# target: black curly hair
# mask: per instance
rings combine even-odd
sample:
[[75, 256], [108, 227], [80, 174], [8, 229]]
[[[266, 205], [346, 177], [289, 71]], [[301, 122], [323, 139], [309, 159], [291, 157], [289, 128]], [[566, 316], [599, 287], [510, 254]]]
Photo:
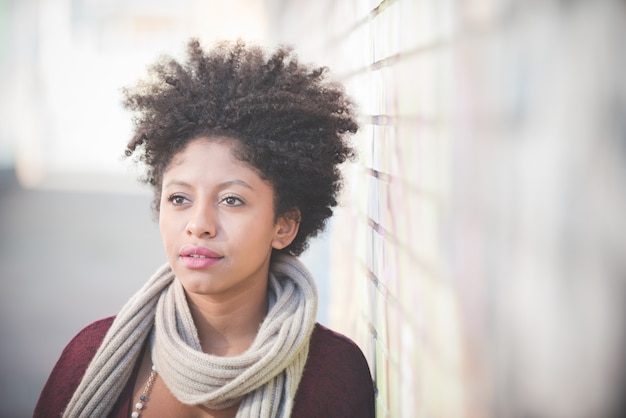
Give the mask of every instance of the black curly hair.
[[238, 158], [255, 169], [261, 177], [273, 186], [275, 196], [274, 209], [276, 216], [284, 216], [298, 209], [300, 214], [298, 235], [290, 245], [280, 251], [299, 256], [307, 247], [309, 238], [318, 234], [331, 214], [343, 181], [337, 165], [356, 155], [348, 140], [348, 133], [355, 133], [358, 128], [353, 103], [339, 84], [327, 80], [325, 67], [318, 68], [299, 63], [291, 48], [281, 47], [269, 54], [259, 47], [247, 45], [242, 41], [219, 43], [211, 50], [205, 52], [196, 38], [188, 42], [186, 62], [181, 62], [166, 56], [150, 68], [148, 79], [124, 90], [124, 107], [135, 112], [133, 137], [127, 146], [126, 155], [145, 165], [148, 171], [142, 181], [152, 186], [155, 196], [153, 206], [158, 213], [163, 175], [172, 158], [194, 139], [223, 137], [235, 139]]

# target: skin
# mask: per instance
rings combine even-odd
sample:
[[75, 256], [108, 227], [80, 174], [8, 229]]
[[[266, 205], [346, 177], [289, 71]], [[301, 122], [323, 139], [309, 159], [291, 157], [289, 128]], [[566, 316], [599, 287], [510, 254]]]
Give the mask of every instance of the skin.
[[[293, 216], [276, 216], [274, 212], [274, 189], [252, 168], [235, 158], [232, 152], [237, 140], [227, 138], [197, 138], [173, 158], [164, 174], [159, 219], [160, 232], [169, 263], [185, 290], [189, 306], [197, 328], [203, 351], [214, 355], [231, 356], [243, 353], [253, 342], [260, 324], [267, 312], [267, 282], [272, 249], [282, 249], [291, 243], [298, 231], [298, 225]], [[140, 416], [215, 417], [235, 417], [238, 405], [223, 411], [215, 411], [200, 407], [183, 405], [170, 393], [162, 380], [156, 378], [150, 399]], [[133, 399], [139, 399], [151, 369], [150, 353], [146, 350], [143, 355]], [[189, 257], [184, 250], [197, 249], [208, 258]]]

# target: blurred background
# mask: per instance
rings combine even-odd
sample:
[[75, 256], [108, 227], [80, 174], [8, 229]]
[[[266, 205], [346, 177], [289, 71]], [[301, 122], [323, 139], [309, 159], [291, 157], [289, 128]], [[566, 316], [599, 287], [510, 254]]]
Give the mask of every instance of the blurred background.
[[137, 171], [121, 157], [131, 129], [130, 115], [121, 110], [121, 87], [134, 83], [161, 54], [182, 56], [187, 38], [195, 35], [207, 46], [219, 38], [242, 38], [266, 45], [293, 44], [302, 61], [326, 65], [358, 103], [362, 128], [354, 140], [361, 154], [358, 163], [345, 167], [346, 191], [327, 233], [302, 257], [317, 276], [322, 298], [319, 320], [356, 340], [366, 354], [377, 386], [376, 408], [379, 417], [568, 417], [617, 417], [625, 387], [626, 199], [626, 2], [619, 0], [319, 0], [0, 0], [0, 417], [29, 417], [50, 369], [68, 340], [87, 323], [116, 312], [164, 260], [148, 191], [136, 184]]

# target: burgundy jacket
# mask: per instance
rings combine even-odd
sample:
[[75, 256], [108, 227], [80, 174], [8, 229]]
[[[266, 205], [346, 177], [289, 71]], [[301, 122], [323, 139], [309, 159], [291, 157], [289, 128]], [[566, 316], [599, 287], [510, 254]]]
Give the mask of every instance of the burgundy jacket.
[[[331, 418], [367, 418], [374, 417], [374, 389], [368, 365], [359, 347], [348, 338], [332, 331], [317, 323], [311, 336], [309, 355], [295, 399], [292, 417]], [[43, 389], [34, 412], [34, 418], [59, 418], [69, 401], [113, 321], [114, 316], [96, 322], [86, 327], [73, 338], [63, 351]], [[130, 408], [134, 401], [131, 397], [138, 371], [137, 365], [109, 416], [113, 418], [129, 418]]]

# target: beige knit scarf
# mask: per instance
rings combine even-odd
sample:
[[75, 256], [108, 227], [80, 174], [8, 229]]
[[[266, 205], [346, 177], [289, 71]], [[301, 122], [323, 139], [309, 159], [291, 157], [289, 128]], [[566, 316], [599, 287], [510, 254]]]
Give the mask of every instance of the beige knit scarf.
[[129, 378], [145, 343], [152, 330], [154, 335], [152, 357], [160, 376], [171, 391], [183, 404], [204, 405], [212, 409], [223, 409], [242, 401], [236, 417], [288, 417], [291, 412], [295, 395], [308, 354], [310, 336], [314, 327], [317, 308], [317, 292], [312, 276], [297, 258], [285, 255], [277, 255], [272, 258], [268, 283], [269, 310], [251, 347], [243, 354], [232, 357], [220, 357], [203, 353], [181, 284], [174, 276], [169, 266], [162, 267], [130, 301], [123, 307], [110, 328], [65, 411], [62, 417], [107, 417]]

